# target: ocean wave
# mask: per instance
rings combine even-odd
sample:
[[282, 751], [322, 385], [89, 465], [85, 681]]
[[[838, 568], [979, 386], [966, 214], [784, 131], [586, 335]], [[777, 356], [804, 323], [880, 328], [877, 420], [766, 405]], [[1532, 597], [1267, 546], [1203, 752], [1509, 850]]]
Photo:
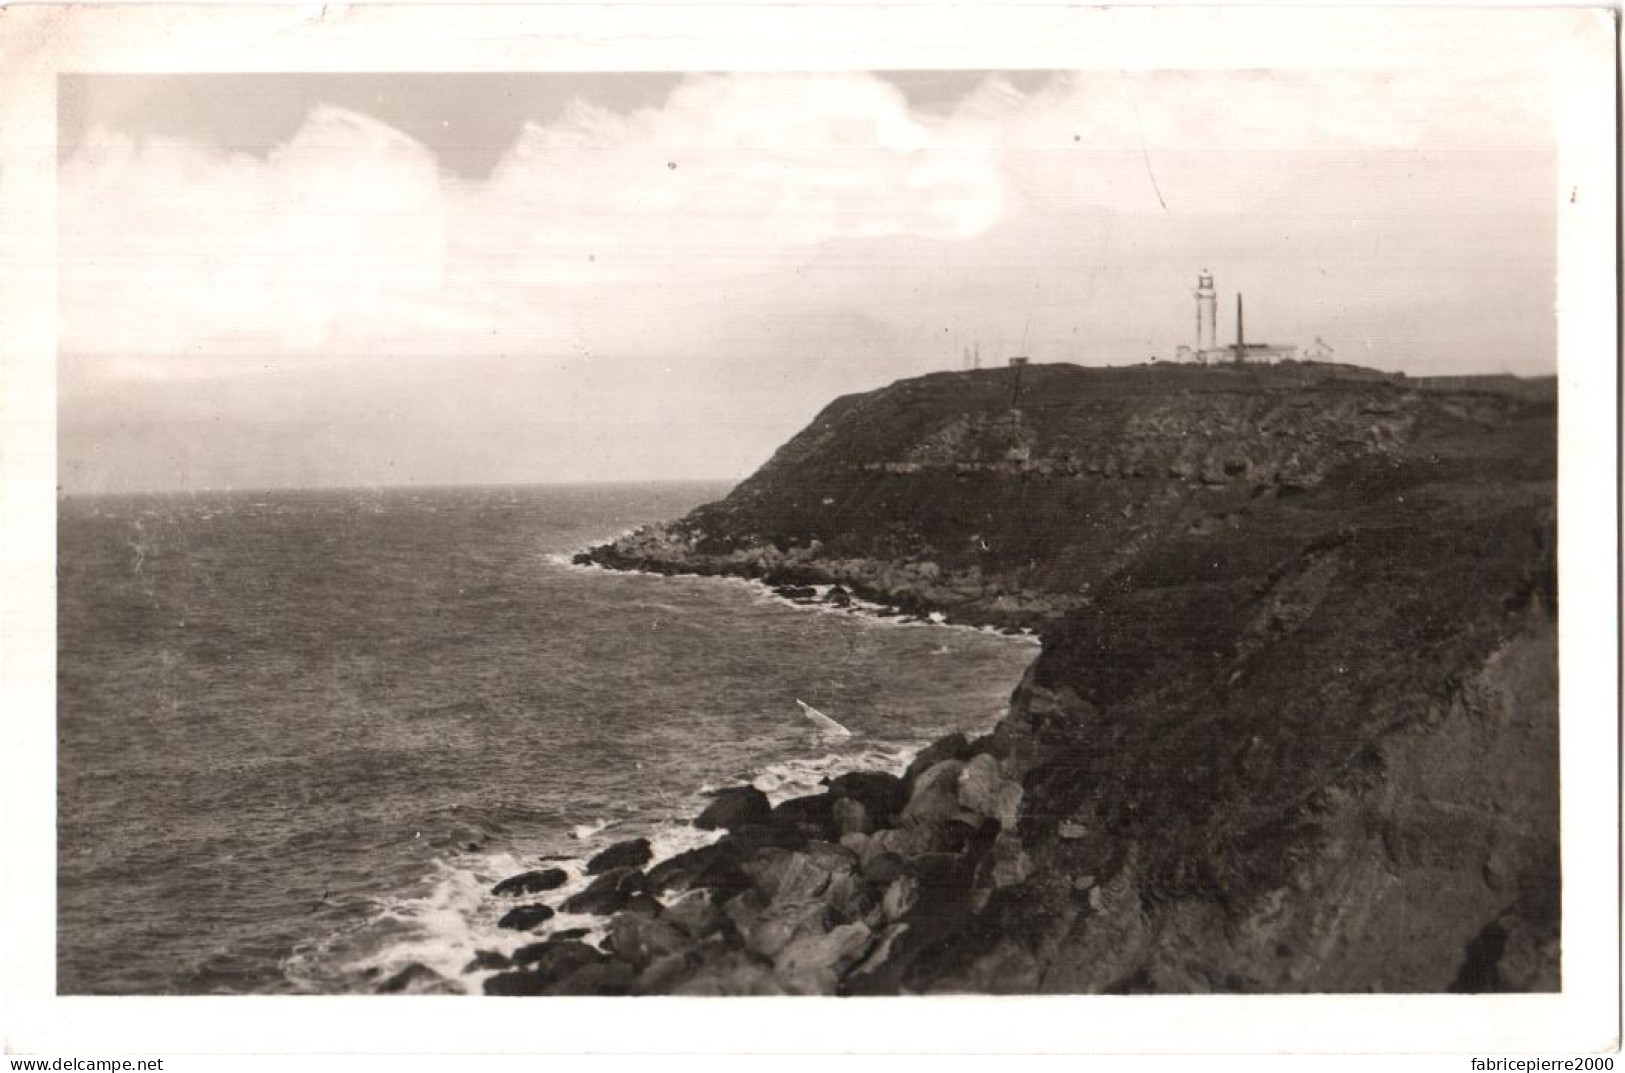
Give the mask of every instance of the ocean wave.
[[[562, 905], [593, 881], [585, 866], [593, 856], [619, 841], [642, 836], [650, 841], [652, 865], [721, 839], [725, 832], [696, 829], [688, 818], [699, 814], [719, 787], [708, 782], [680, 806], [686, 818], [663, 821], [599, 821], [577, 825], [571, 831], [581, 845], [578, 856], [549, 858], [547, 865], [561, 868], [568, 877], [563, 885], [545, 894], [520, 900], [493, 896], [490, 889], [503, 879], [535, 867], [538, 861], [510, 852], [456, 855], [436, 860], [420, 894], [381, 901], [362, 930], [375, 933], [376, 942], [357, 944], [352, 930], [343, 941], [318, 944], [305, 953], [305, 963], [335, 954], [335, 946], [364, 947], [327, 970], [348, 981], [347, 990], [370, 990], [417, 963], [443, 979], [418, 983], [413, 988], [479, 994], [485, 979], [501, 969], [473, 969], [475, 956], [483, 950], [509, 957], [521, 947], [562, 931], [582, 931], [581, 940], [596, 945], [607, 935], [608, 917], [562, 912]], [[828, 780], [853, 771], [884, 771], [900, 775], [924, 741], [879, 744], [775, 761], [724, 785], [754, 784], [775, 805], [792, 798], [822, 793]], [[533, 931], [501, 929], [497, 921], [516, 904], [547, 904], [556, 914]], [[296, 976], [301, 967], [289, 965], [289, 976]]]

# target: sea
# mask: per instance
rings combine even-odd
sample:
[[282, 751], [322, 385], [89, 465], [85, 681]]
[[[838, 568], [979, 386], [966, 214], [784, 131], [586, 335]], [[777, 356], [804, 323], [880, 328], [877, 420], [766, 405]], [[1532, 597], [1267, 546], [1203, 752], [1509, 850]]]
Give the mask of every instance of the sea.
[[[565, 927], [601, 928], [603, 921], [561, 914], [531, 935], [496, 927], [510, 901], [489, 894], [497, 880], [532, 867], [562, 866], [571, 882], [539, 899], [556, 905], [582, 885], [584, 860], [617, 841], [647, 836], [662, 857], [716, 838], [690, 824], [716, 788], [752, 782], [776, 800], [818, 791], [820, 780], [850, 769], [900, 770], [917, 747], [950, 731], [985, 732], [1035, 653], [1034, 641], [960, 627], [793, 604], [746, 580], [634, 574], [572, 565], [571, 553], [644, 523], [672, 518], [727, 492], [727, 485], [689, 483], [233, 492], [58, 498], [58, 992], [62, 994], [325, 994], [367, 992], [409, 978], [411, 991], [478, 992], [483, 973], [465, 971], [478, 950], [506, 951]], [[835, 724], [805, 716], [801, 700]]]

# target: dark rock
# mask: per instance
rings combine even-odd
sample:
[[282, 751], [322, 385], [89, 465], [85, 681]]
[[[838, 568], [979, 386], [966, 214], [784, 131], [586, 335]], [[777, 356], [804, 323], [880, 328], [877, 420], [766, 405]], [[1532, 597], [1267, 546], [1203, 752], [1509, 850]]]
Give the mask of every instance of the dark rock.
[[555, 909], [542, 904], [529, 904], [515, 907], [507, 912], [498, 922], [498, 927], [509, 929], [526, 931], [531, 930], [555, 915]]
[[924, 911], [944, 919], [958, 913], [969, 891], [972, 875], [970, 864], [963, 855], [947, 853], [929, 853], [912, 859], [909, 863], [910, 874], [918, 880], [920, 899]]
[[662, 919], [682, 931], [692, 939], [698, 940], [705, 939], [719, 930], [727, 919], [711, 892], [701, 890], [683, 897], [665, 909]]
[[766, 909], [767, 901], [756, 889], [749, 889], [725, 902], [721, 907], [734, 932], [740, 935], [747, 934]]
[[589, 875], [596, 875], [613, 868], [640, 867], [648, 862], [653, 856], [648, 838], [637, 838], [612, 845], [590, 859], [584, 871]]
[[634, 982], [633, 991], [638, 994], [670, 994], [685, 981], [693, 977], [704, 963], [704, 957], [699, 951], [689, 948], [672, 953], [655, 960], [639, 973]]
[[859, 859], [865, 863], [873, 854], [892, 853], [906, 859], [937, 850], [942, 839], [942, 828], [929, 826], [911, 826], [877, 831], [864, 846], [864, 855]]
[[1015, 829], [1023, 796], [1023, 790], [1020, 784], [1001, 775], [998, 761], [991, 755], [983, 753], [970, 758], [959, 775], [958, 796], [960, 804], [971, 811], [999, 822], [1004, 830], [1011, 831]]
[[560, 868], [550, 868], [542, 870], [530, 871], [504, 879], [492, 888], [492, 895], [520, 895], [544, 892], [558, 888], [568, 881], [568, 874]]
[[845, 846], [830, 842], [814, 841], [807, 844], [803, 851], [806, 856], [821, 869], [833, 875], [848, 873], [857, 870], [859, 859], [857, 853]]
[[958, 853], [962, 852], [973, 842], [977, 835], [977, 829], [962, 821], [951, 820], [939, 824], [932, 830], [933, 838], [931, 850], [935, 852]]
[[817, 598], [817, 590], [811, 586], [782, 585], [775, 588], [774, 592], [783, 598], [799, 602], [811, 601]]
[[745, 865], [745, 869], [752, 877], [760, 891], [770, 902], [811, 900], [821, 894], [829, 883], [832, 872], [806, 854], [781, 851], [764, 851]]
[[628, 896], [620, 910], [621, 913], [629, 913], [652, 917], [663, 915], [663, 906], [654, 896], [645, 891], [639, 891]]
[[849, 607], [852, 603], [852, 596], [843, 586], [835, 585], [824, 595], [824, 602], [837, 607]]
[[857, 874], [849, 872], [833, 876], [829, 885], [823, 893], [822, 898], [843, 921], [866, 920], [877, 905], [869, 883]]
[[834, 817], [834, 798], [827, 793], [788, 799], [772, 809], [771, 818], [772, 826], [782, 832], [794, 832], [809, 839], [815, 839], [828, 841], [837, 839], [839, 834]]
[[590, 934], [590, 928], [577, 928], [559, 929], [550, 933], [549, 938], [557, 941], [578, 940]]
[[909, 874], [899, 876], [888, 885], [882, 899], [882, 908], [888, 921], [897, 921], [906, 915], [918, 901], [920, 886], [918, 879]]
[[900, 817], [900, 822], [913, 825], [929, 825], [955, 821], [978, 823], [981, 818], [960, 804], [958, 793], [959, 777], [965, 765], [961, 760], [948, 759], [933, 765], [919, 774], [913, 782], [910, 798]]
[[919, 752], [910, 763], [904, 776], [904, 781], [911, 791], [919, 776], [934, 766], [946, 760], [962, 760], [970, 756], [970, 744], [963, 733], [955, 732], [936, 741]]
[[883, 966], [890, 957], [893, 949], [909, 930], [909, 925], [904, 923], [887, 925], [877, 933], [876, 940], [863, 960], [850, 970], [848, 974], [849, 983], [855, 978], [860, 978], [876, 972]]
[[786, 945], [775, 959], [775, 971], [791, 994], [832, 994], [841, 974], [858, 962], [871, 945], [873, 937], [869, 928], [860, 921], [837, 926], [822, 934], [799, 936]]
[[548, 987], [545, 993], [551, 995], [596, 996], [616, 996], [630, 993], [636, 973], [635, 969], [625, 962], [607, 959], [603, 961], [588, 964]]
[[519, 971], [512, 971], [497, 974], [486, 979], [482, 985], [483, 994], [491, 996], [538, 996], [544, 994], [547, 983], [545, 978], [533, 972]]
[[582, 566], [592, 565], [594, 560], [591, 554], [587, 552], [578, 552], [572, 556], [571, 562], [575, 565]]
[[908, 801], [909, 786], [902, 778], [881, 772], [852, 772], [836, 777], [829, 785], [829, 794], [838, 799], [844, 798], [853, 800], [863, 805], [868, 814], [878, 826], [887, 826]]
[[746, 827], [729, 837], [747, 858], [762, 850], [772, 848], [795, 851], [805, 845], [814, 835], [812, 828], [804, 829], [794, 822], [772, 822]]
[[516, 950], [512, 956], [513, 963], [541, 976], [545, 980], [561, 979], [585, 965], [604, 960], [607, 956], [601, 951], [581, 941], [550, 938], [543, 941], [526, 945]]
[[782, 995], [787, 992], [777, 979], [770, 964], [743, 951], [733, 951], [705, 967], [692, 978], [677, 987], [673, 993], [682, 996], [763, 996]]
[[489, 971], [509, 968], [514, 963], [508, 956], [494, 951], [484, 950], [478, 950], [471, 961], [464, 967], [463, 972]]
[[746, 854], [737, 840], [729, 838], [712, 844], [679, 854], [655, 865], [647, 875], [647, 889], [656, 893], [672, 890], [687, 890], [707, 888], [736, 892], [746, 889], [751, 883], [740, 868]]
[[887, 851], [882, 851], [872, 855], [864, 861], [861, 874], [867, 880], [876, 884], [888, 884], [907, 871], [907, 865], [905, 859], [897, 854]]
[[420, 991], [426, 988], [444, 984], [445, 980], [435, 971], [419, 963], [413, 962], [379, 985], [375, 992], [380, 994], [401, 993], [410, 990]]
[[734, 831], [751, 824], [764, 823], [770, 819], [772, 808], [765, 794], [754, 786], [728, 788], [720, 791], [694, 822], [695, 827], [708, 830], [723, 829]]
[[773, 958], [794, 939], [808, 935], [820, 935], [828, 930], [830, 908], [820, 900], [797, 902], [781, 902], [770, 905], [752, 922], [744, 935], [746, 949], [762, 957]]
[[833, 810], [833, 815], [838, 831], [843, 839], [852, 834], [866, 835], [874, 831], [875, 823], [868, 811], [862, 803], [854, 799], [842, 797], [836, 800]]
[[640, 970], [655, 960], [684, 949], [690, 941], [686, 934], [667, 921], [635, 913], [622, 912], [612, 918], [605, 947], [616, 957]]
[[587, 888], [568, 899], [563, 906], [564, 912], [594, 915], [609, 915], [624, 908], [632, 896], [644, 892], [646, 880], [642, 872], [635, 868], [615, 868], [600, 874]]

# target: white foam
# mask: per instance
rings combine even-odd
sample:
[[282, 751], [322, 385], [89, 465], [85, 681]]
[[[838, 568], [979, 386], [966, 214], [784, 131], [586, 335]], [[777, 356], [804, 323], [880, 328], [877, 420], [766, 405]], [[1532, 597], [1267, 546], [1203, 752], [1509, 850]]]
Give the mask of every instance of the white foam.
[[599, 818], [592, 823], [578, 824], [571, 828], [571, 837], [579, 841], [588, 840], [615, 825], [616, 821]]
[[796, 702], [803, 714], [817, 729], [820, 737], [841, 740], [852, 737], [852, 731], [837, 721], [797, 698]]

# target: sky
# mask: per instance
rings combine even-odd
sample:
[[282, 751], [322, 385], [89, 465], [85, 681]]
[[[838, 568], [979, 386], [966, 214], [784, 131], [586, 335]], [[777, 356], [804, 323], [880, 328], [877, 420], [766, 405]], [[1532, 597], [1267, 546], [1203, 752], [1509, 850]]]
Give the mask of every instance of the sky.
[[743, 478], [836, 396], [959, 365], [966, 346], [993, 365], [1012, 355], [1093, 366], [1168, 359], [1193, 337], [1195, 276], [1211, 270], [1220, 292], [1219, 336], [1233, 336], [1234, 293], [1245, 292], [1248, 340], [1298, 345], [1322, 338], [1341, 360], [1419, 375], [1477, 372], [1547, 375], [1555, 370], [1556, 159], [1546, 87], [1530, 75], [1368, 69], [1338, 70], [306, 75], [78, 75], [59, 79], [59, 482], [66, 493], [180, 489]]

